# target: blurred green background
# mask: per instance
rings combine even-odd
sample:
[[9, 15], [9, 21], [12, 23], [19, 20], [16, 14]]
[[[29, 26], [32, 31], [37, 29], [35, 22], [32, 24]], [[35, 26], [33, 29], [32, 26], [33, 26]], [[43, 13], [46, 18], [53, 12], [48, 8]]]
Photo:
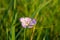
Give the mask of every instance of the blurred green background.
[[[0, 0], [0, 40], [60, 40], [60, 0]], [[29, 30], [29, 28], [25, 30], [23, 29], [26, 29], [22, 27], [20, 21], [18, 20], [22, 17], [30, 17], [35, 18], [37, 22], [35, 26], [32, 27], [34, 28], [30, 28]]]

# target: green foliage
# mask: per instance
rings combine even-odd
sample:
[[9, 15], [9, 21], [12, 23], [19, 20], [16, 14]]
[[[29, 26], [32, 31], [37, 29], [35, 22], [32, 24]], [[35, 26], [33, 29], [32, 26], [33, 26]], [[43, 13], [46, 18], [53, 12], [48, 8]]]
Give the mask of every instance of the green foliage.
[[[0, 0], [0, 40], [60, 40], [60, 0]], [[31, 28], [26, 28], [26, 29], [21, 26], [21, 22], [18, 20], [22, 17], [28, 17], [35, 18], [37, 22], [38, 23], [34, 26], [32, 27], [34, 28], [29, 29]]]

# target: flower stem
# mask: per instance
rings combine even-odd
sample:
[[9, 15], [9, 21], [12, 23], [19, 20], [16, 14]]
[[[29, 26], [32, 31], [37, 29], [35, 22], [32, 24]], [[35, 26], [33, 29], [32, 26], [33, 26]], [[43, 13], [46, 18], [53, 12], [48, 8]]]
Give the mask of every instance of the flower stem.
[[33, 36], [35, 31], [35, 26], [33, 29], [32, 35], [30, 40], [33, 40]]
[[25, 40], [25, 35], [26, 27], [24, 30], [24, 40]]

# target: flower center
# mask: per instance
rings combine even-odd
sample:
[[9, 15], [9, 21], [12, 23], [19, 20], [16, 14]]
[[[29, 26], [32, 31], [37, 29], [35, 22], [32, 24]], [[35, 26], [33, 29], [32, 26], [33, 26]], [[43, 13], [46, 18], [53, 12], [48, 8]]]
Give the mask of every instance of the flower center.
[[26, 26], [28, 26], [30, 22], [26, 22]]

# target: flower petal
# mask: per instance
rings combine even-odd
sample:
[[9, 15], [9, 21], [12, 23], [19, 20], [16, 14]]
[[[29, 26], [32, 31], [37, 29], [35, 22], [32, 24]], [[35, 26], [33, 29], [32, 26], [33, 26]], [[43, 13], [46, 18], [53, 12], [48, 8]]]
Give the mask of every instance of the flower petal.
[[26, 22], [30, 22], [31, 20], [31, 18], [26, 17], [25, 20]]
[[20, 18], [20, 22], [24, 22], [25, 19], [24, 18]]
[[35, 25], [36, 24], [36, 20], [34, 19], [32, 19], [28, 17], [22, 18], [24, 17], [20, 18], [20, 21], [23, 28], [32, 28], [34, 24]]
[[21, 23], [22, 27], [25, 28], [26, 28], [26, 24], [25, 23]]
[[35, 25], [36, 24], [36, 20], [34, 18], [30, 23], [29, 25], [32, 26], [30, 25]]

